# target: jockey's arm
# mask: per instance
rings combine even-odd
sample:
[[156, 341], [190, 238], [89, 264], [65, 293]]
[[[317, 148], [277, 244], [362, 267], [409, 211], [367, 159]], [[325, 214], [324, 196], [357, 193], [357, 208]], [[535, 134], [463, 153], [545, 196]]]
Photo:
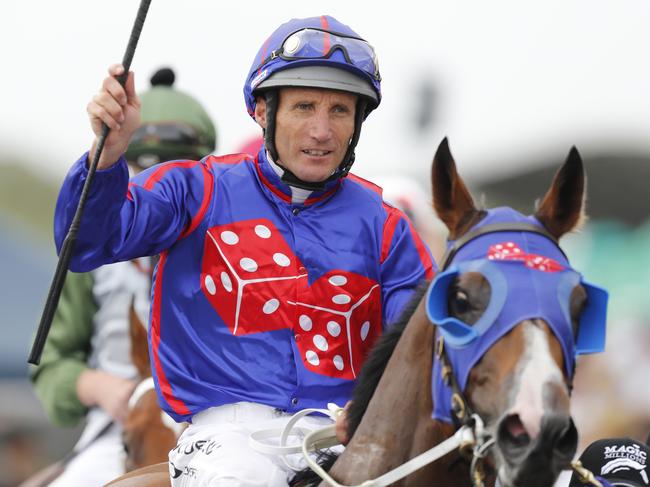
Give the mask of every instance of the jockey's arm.
[[[74, 272], [84, 272], [108, 263], [130, 260], [139, 257], [158, 254], [171, 246], [189, 225], [201, 205], [205, 183], [204, 179], [212, 177], [207, 169], [198, 161], [183, 161], [157, 165], [137, 175], [129, 182], [126, 161], [121, 156], [118, 163], [105, 170], [97, 171], [93, 183], [78, 233], [70, 268]], [[81, 192], [88, 173], [88, 154], [84, 154], [72, 167], [63, 183], [57, 203], [54, 220], [55, 240], [59, 252], [77, 207]]]

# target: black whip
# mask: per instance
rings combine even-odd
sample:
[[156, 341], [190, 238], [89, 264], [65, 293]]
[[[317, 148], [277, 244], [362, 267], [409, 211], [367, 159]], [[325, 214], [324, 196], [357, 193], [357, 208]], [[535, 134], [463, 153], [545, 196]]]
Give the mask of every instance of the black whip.
[[[87, 176], [73, 220], [63, 243], [55, 272], [28, 360], [30, 364], [39, 365], [42, 353], [62, 291], [84, 209], [96, 170], [105, 142], [110, 130], [108, 126], [103, 123], [102, 132], [98, 140], [96, 151], [90, 165]], [[148, 10], [151, 0], [141, 0], [137, 15], [132, 28], [130, 38], [122, 62], [125, 71], [116, 78], [124, 86]]]

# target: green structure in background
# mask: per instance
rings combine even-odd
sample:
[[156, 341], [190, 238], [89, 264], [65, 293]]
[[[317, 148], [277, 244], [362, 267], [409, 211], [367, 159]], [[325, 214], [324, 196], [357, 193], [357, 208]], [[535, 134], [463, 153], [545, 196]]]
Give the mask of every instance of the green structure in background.
[[588, 280], [597, 282], [610, 292], [610, 303], [608, 313], [611, 320], [617, 316], [617, 326], [625, 326], [625, 324], [642, 324], [650, 328], [650, 219], [636, 229], [614, 221], [591, 221], [581, 232], [566, 237], [563, 244], [572, 262], [581, 269]]

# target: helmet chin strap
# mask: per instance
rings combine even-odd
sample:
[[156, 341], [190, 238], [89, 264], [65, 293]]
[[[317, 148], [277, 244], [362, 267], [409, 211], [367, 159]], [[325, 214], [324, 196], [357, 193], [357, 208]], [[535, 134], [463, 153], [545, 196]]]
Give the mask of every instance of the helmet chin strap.
[[290, 186], [312, 191], [322, 191], [329, 182], [346, 177], [355, 160], [355, 148], [358, 142], [361, 130], [361, 126], [365, 117], [367, 106], [367, 102], [364, 97], [358, 96], [355, 112], [355, 128], [346, 153], [342, 161], [333, 174], [323, 181], [315, 182], [309, 182], [301, 179], [288, 169], [282, 165], [274, 143], [275, 138], [276, 118], [277, 110], [279, 99], [278, 90], [273, 89], [265, 92], [267, 125], [264, 131], [264, 142], [266, 148], [274, 162], [284, 171], [281, 180]]

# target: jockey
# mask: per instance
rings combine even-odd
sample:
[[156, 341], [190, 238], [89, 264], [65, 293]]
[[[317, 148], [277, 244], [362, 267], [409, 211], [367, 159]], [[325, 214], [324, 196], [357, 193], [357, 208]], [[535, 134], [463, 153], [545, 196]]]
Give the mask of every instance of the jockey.
[[[74, 426], [85, 418], [86, 426], [74, 450], [76, 456], [66, 464], [66, 469], [51, 486], [77, 486], [102, 485], [124, 472], [124, 452], [121, 423], [125, 418], [129, 398], [136, 384], [137, 374], [130, 358], [129, 311], [132, 302], [143, 323], [148, 321], [152, 267], [149, 257], [103, 266], [91, 272], [68, 274], [40, 365], [31, 370], [31, 378], [49, 419], [58, 426]], [[215, 150], [216, 136], [214, 125], [205, 111], [194, 98], [173, 88], [174, 72], [164, 67], [151, 77], [151, 89], [142, 94], [142, 122], [132, 139], [125, 156], [131, 172], [136, 173], [163, 160], [198, 157]], [[195, 132], [196, 137], [193, 141], [185, 136]]]
[[[306, 408], [325, 408], [329, 401], [345, 405], [368, 350], [387, 324], [395, 321], [419, 282], [433, 277], [434, 265], [429, 251], [402, 212], [383, 202], [380, 188], [350, 173], [363, 121], [381, 103], [380, 78], [374, 49], [349, 27], [328, 16], [289, 20], [272, 33], [255, 57], [243, 88], [248, 113], [263, 130], [264, 144], [254, 157], [244, 154], [171, 162], [149, 169], [129, 180], [123, 153], [138, 123], [139, 102], [131, 73], [123, 90], [115, 78], [124, 68], [113, 65], [99, 93], [87, 107], [95, 135], [100, 135], [102, 121], [112, 129], [100, 158], [93, 189], [79, 233], [71, 266], [74, 271], [85, 271], [110, 262], [160, 253], [155, 273], [149, 332], [152, 368], [160, 404], [175, 420], [191, 422], [169, 455], [172, 485], [286, 486], [292, 472], [280, 459], [251, 450], [247, 439], [252, 430], [283, 427], [294, 413]], [[59, 249], [78, 201], [97, 140], [71, 169], [61, 189], [55, 217], [55, 236]], [[317, 416], [306, 421], [311, 428], [326, 425], [328, 420]]]

